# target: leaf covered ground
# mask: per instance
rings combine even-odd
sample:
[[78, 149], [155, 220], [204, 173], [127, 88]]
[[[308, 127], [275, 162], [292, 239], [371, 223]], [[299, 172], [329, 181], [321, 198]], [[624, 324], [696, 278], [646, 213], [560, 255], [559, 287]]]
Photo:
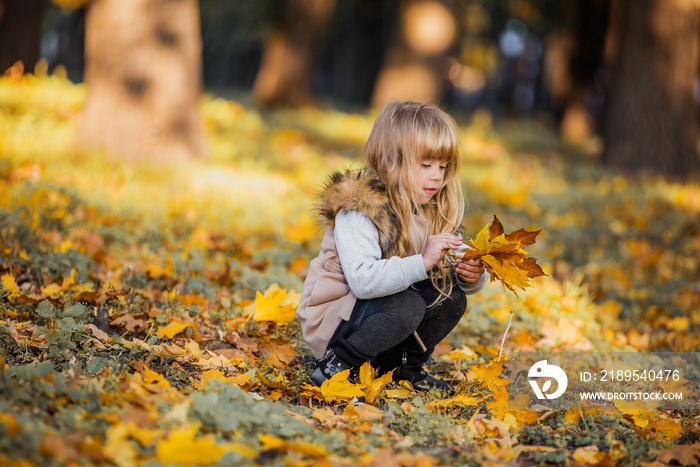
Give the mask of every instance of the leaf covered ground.
[[[470, 299], [467, 316], [436, 352], [430, 371], [458, 386], [457, 395], [415, 392], [410, 385], [383, 381], [365, 370], [361, 384], [312, 389], [304, 386], [310, 352], [302, 340], [294, 310], [309, 260], [315, 256], [322, 237], [310, 212], [316, 191], [331, 170], [354, 164], [375, 116], [316, 109], [264, 111], [210, 95], [201, 99], [209, 158], [169, 167], [122, 163], [97, 153], [78, 153], [71, 148], [86, 90], [60, 76], [1, 77], [0, 81], [0, 465], [343, 465], [426, 466], [437, 465], [697, 465], [700, 458], [700, 425], [697, 398], [684, 409], [639, 411], [612, 404], [603, 409], [549, 410], [539, 407], [516, 411], [509, 405], [504, 360], [518, 351], [695, 352], [700, 340], [700, 188], [696, 182], [677, 183], [649, 175], [625, 176], [602, 169], [590, 155], [560, 145], [547, 126], [537, 121], [496, 122], [480, 111], [459, 123], [466, 151], [462, 175], [470, 203], [463, 232], [472, 238], [497, 215], [507, 230], [543, 230], [529, 250], [546, 273], [517, 296], [495, 282]], [[496, 361], [502, 339], [505, 359]]]

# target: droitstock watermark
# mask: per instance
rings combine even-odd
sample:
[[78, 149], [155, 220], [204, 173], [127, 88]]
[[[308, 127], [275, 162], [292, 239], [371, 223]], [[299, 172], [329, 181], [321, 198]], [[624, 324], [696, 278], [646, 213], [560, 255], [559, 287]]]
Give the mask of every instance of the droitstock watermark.
[[566, 410], [575, 406], [591, 408], [613, 406], [644, 410], [661, 409], [700, 409], [700, 352], [539, 352], [535, 353], [520, 353], [510, 356], [505, 365], [506, 375], [511, 381], [508, 387], [510, 409], [545, 408]]

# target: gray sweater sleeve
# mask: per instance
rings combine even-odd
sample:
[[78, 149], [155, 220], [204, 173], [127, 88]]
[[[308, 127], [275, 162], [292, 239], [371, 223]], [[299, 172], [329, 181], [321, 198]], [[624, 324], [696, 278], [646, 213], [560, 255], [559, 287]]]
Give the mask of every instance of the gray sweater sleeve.
[[334, 238], [340, 262], [348, 284], [356, 297], [360, 299], [367, 299], [376, 298], [400, 292], [404, 290], [414, 283], [428, 278], [421, 254], [402, 258], [398, 256], [383, 260], [379, 244], [378, 232], [373, 222], [364, 214], [358, 211], [342, 211], [335, 216]]

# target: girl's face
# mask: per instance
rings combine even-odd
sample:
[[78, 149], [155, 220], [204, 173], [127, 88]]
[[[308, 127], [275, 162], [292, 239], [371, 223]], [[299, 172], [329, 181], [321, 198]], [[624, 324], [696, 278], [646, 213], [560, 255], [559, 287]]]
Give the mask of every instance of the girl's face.
[[425, 160], [418, 163], [417, 175], [418, 187], [418, 195], [421, 205], [427, 204], [442, 186], [444, 180], [447, 163], [435, 160]]

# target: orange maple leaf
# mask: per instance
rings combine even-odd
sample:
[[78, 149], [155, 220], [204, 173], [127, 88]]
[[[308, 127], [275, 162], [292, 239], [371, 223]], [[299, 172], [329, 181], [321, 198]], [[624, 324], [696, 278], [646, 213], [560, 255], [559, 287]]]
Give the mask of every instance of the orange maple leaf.
[[533, 257], [528, 257], [529, 253], [522, 248], [533, 244], [541, 230], [529, 231], [522, 229], [509, 233], [505, 233], [503, 226], [499, 219], [495, 215], [493, 222], [482, 229], [474, 239], [469, 238], [469, 245], [472, 249], [453, 255], [453, 259], [466, 261], [480, 258], [485, 269], [489, 272], [492, 281], [498, 279], [507, 288], [517, 295], [516, 288], [523, 289], [530, 286], [529, 279], [546, 275]]

